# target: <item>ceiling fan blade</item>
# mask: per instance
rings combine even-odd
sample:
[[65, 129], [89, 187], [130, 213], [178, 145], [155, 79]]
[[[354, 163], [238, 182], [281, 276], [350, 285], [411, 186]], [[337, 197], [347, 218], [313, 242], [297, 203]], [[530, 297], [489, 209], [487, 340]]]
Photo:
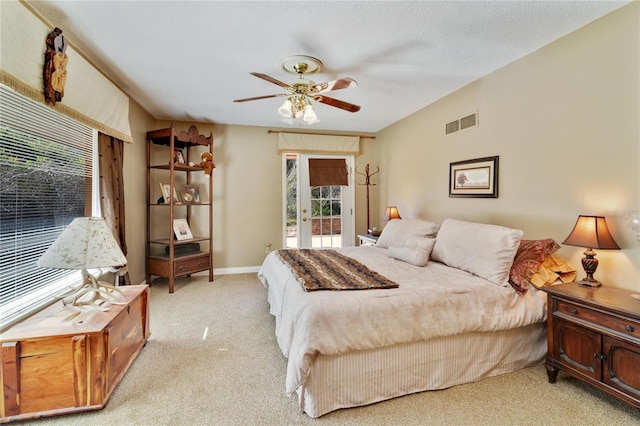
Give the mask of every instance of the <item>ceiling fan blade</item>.
[[234, 100], [233, 102], [243, 102], [257, 100], [270, 98], [277, 97], [286, 96], [286, 94], [274, 94], [272, 95], [268, 95], [255, 97], [239, 99]]
[[311, 89], [316, 91], [319, 93], [331, 91], [353, 87], [357, 87], [357, 83], [354, 79], [348, 78], [342, 78], [340, 79], [311, 86]]
[[288, 88], [291, 86], [288, 84], [280, 81], [267, 75], [259, 73], [253, 72], [250, 73], [250, 74], [267, 81], [282, 87], [284, 88]]
[[361, 108], [360, 106], [343, 101], [328, 97], [320, 95], [314, 97], [314, 101], [315, 100], [319, 102], [351, 112], [358, 112]]

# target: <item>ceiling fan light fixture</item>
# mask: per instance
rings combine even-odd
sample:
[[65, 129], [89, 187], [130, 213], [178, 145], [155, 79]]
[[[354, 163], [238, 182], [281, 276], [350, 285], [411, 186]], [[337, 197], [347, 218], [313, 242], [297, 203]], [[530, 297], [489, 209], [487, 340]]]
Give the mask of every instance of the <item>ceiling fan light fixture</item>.
[[285, 100], [285, 101], [282, 105], [278, 110], [278, 112], [283, 118], [287, 119], [292, 117], [292, 103], [290, 98], [289, 98]]
[[313, 107], [309, 102], [304, 108], [303, 111], [303, 120], [308, 123], [310, 124], [315, 123], [319, 121], [317, 118], [315, 111]]

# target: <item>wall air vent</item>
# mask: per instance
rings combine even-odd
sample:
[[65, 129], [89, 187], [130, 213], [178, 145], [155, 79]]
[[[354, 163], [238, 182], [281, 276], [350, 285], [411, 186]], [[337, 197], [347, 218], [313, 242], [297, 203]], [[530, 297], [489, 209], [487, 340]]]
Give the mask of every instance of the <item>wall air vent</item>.
[[457, 120], [446, 124], [446, 134], [449, 134], [455, 132], [459, 130], [459, 120]]
[[460, 119], [460, 125], [461, 129], [465, 129], [471, 127], [476, 126], [477, 122], [477, 114], [473, 114], [469, 115]]
[[474, 127], [478, 125], [477, 113], [473, 113], [464, 117], [451, 122], [447, 123], [445, 127], [445, 133], [448, 134], [472, 127]]

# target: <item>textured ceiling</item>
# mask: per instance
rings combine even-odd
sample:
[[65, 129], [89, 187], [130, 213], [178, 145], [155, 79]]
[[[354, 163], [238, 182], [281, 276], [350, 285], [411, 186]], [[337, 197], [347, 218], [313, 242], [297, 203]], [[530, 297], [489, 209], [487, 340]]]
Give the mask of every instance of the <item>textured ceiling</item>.
[[52, 25], [61, 28], [71, 44], [80, 50], [142, 107], [158, 119], [210, 122], [271, 127], [288, 127], [277, 113], [282, 97], [235, 104], [234, 99], [281, 93], [283, 88], [248, 74], [257, 71], [290, 84], [297, 77], [283, 71], [280, 64], [285, 57], [298, 54], [316, 57], [324, 63], [324, 69], [310, 78], [317, 83], [348, 76], [358, 81], [358, 87], [327, 93], [331, 97], [360, 105], [361, 111], [353, 113], [315, 103], [320, 122], [303, 128], [365, 132], [376, 132], [477, 79], [535, 50], [622, 6], [629, 1], [428, 1], [322, 2], [230, 1], [26, 1]]

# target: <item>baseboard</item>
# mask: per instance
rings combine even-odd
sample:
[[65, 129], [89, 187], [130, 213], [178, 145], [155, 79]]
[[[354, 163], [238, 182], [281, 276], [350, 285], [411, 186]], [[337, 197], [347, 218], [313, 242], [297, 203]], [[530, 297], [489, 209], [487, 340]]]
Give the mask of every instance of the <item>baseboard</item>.
[[256, 273], [260, 270], [260, 266], [252, 266], [248, 267], [226, 268], [214, 268], [214, 275], [240, 274], [247, 273]]
[[[226, 275], [237, 274], [252, 273], [256, 273], [260, 270], [260, 266], [252, 266], [248, 267], [226, 268], [214, 268], [214, 275]], [[208, 275], [208, 271], [204, 271], [192, 274], [194, 276], [204, 276]], [[146, 279], [139, 284], [142, 285], [147, 284]]]
[[[260, 266], [251, 266], [247, 267], [223, 268], [214, 268], [213, 275], [226, 275], [237, 274], [252, 273], [256, 273], [260, 270]], [[204, 271], [192, 274], [194, 276], [204, 276], [208, 275], [208, 271]]]

